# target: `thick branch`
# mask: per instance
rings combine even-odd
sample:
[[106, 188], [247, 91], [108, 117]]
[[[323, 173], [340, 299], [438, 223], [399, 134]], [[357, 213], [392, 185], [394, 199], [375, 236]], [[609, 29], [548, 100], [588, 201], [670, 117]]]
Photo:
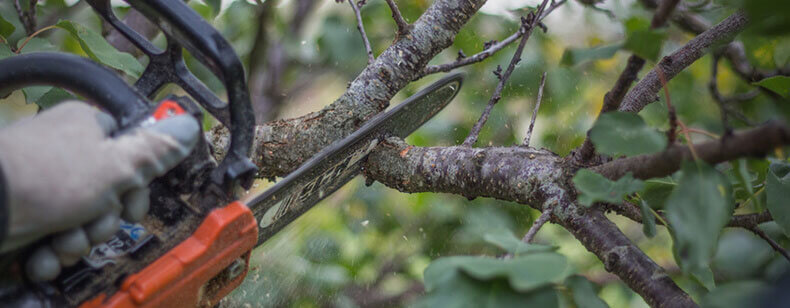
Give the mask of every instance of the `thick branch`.
[[[790, 144], [790, 128], [781, 123], [773, 122], [760, 127], [744, 131], [725, 138], [693, 145], [693, 147], [701, 159], [711, 164], [715, 164], [746, 156], [762, 156], [779, 146]], [[592, 170], [599, 173], [612, 180], [617, 179], [631, 171], [636, 178], [645, 179], [665, 176], [671, 174], [678, 170], [682, 161], [694, 159], [688, 145], [675, 145], [660, 153], [635, 156], [617, 160], [592, 168]]]
[[744, 29], [748, 21], [746, 15], [742, 12], [736, 12], [717, 25], [697, 36], [682, 47], [670, 55], [663, 58], [657, 65], [657, 67], [652, 70], [627, 94], [618, 110], [630, 112], [638, 112], [648, 104], [657, 101], [657, 94], [661, 87], [661, 83], [655, 69], [661, 69], [666, 77], [667, 81], [671, 79], [705, 54], [713, 47], [717, 44], [728, 42], [738, 33]]
[[489, 197], [531, 205], [538, 208], [549, 198], [559, 198], [558, 194], [563, 193], [549, 187], [562, 176], [561, 158], [550, 152], [522, 147], [503, 147], [473, 148], [461, 146], [443, 147], [412, 147], [397, 138], [390, 138], [372, 151], [364, 166], [364, 174], [370, 178], [404, 192], [440, 192], [456, 194], [472, 199], [478, 197]]
[[443, 192], [457, 194], [471, 198], [482, 196], [528, 204], [540, 210], [552, 212], [552, 220], [564, 226], [589, 250], [597, 255], [603, 262], [607, 270], [615, 274], [654, 307], [695, 307], [694, 303], [664, 272], [661, 268], [625, 237], [620, 230], [597, 210], [585, 210], [574, 205], [563, 187], [569, 175], [564, 173], [563, 159], [545, 150], [536, 150], [524, 147], [509, 147], [473, 148], [460, 146], [450, 147], [411, 147], [398, 138], [391, 138], [373, 150], [363, 168], [366, 176], [403, 192]]
[[[367, 66], [349, 86], [348, 90], [336, 101], [322, 110], [294, 119], [271, 122], [256, 129], [255, 141], [257, 148], [252, 158], [259, 167], [263, 176], [270, 177], [284, 175], [296, 168], [307, 159], [331, 143], [348, 135], [358, 128], [365, 121], [386, 108], [389, 104], [389, 100], [402, 88], [417, 76], [431, 58], [450, 45], [460, 29], [483, 4], [485, 0], [467, 1], [440, 0], [433, 3], [428, 9], [413, 25], [411, 31], [381, 53], [374, 63]], [[215, 144], [220, 149], [223, 144]]]

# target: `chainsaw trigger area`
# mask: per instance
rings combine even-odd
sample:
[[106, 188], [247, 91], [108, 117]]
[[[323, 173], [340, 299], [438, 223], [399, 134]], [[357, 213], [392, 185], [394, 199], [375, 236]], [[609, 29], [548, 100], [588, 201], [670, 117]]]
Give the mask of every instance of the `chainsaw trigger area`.
[[256, 222], [250, 209], [240, 202], [234, 202], [224, 207], [213, 210], [190, 237], [139, 272], [130, 276], [124, 280], [119, 290], [114, 295], [101, 294], [82, 304], [81, 308], [111, 307], [115, 308], [140, 307], [213, 307], [225, 296], [242, 283], [249, 267], [250, 254], [256, 243], [258, 230]]

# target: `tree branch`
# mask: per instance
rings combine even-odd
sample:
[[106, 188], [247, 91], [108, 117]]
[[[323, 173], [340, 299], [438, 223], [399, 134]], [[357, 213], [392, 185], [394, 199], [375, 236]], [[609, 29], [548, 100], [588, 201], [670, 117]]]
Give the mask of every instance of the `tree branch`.
[[668, 81], [701, 57], [710, 50], [710, 48], [718, 44], [730, 41], [735, 35], [744, 29], [748, 21], [745, 13], [739, 11], [730, 16], [717, 25], [697, 36], [682, 47], [670, 55], [663, 58], [657, 65], [657, 67], [650, 71], [634, 88], [629, 91], [619, 109], [620, 111], [634, 112], [638, 112], [648, 104], [657, 101], [657, 93], [661, 88], [661, 84], [656, 72], [656, 68], [661, 69], [665, 75]]
[[521, 60], [521, 55], [526, 44], [534, 28], [538, 22], [537, 16], [541, 16], [549, 0], [543, 0], [542, 4], [537, 8], [537, 13], [531, 13], [526, 17], [521, 17], [521, 26], [520, 31], [524, 32], [514, 54], [509, 63], [504, 73], [501, 72], [501, 67], [497, 65], [497, 70], [493, 72], [499, 79], [497, 86], [482, 114], [478, 121], [475, 123], [466, 139], [464, 140], [463, 145], [469, 147], [473, 146], [477, 140], [480, 132], [483, 126], [487, 120], [493, 107], [501, 98], [501, 93], [506, 83], [516, 66]]
[[[736, 227], [748, 229], [756, 226], [762, 223], [773, 221], [771, 214], [767, 211], [759, 213], [749, 214], [733, 215], [726, 226], [729, 227]], [[623, 202], [622, 204], [608, 203], [601, 203], [602, 209], [606, 211], [612, 211], [633, 221], [642, 224], [643, 222], [643, 218], [640, 209], [635, 205], [629, 202]], [[667, 220], [660, 211], [659, 214], [663, 220], [656, 220], [656, 224], [663, 225], [663, 221]]]
[[775, 251], [779, 253], [789, 261], [790, 261], [790, 254], [780, 245], [769, 236], [762, 230], [758, 226], [754, 226], [748, 229], [756, 234], [768, 243]]
[[357, 23], [357, 28], [361, 35], [368, 57], [368, 65], [372, 64], [375, 60], [375, 58], [368, 38], [364, 28], [361, 15], [360, 10], [354, 0], [347, 0], [352, 9], [356, 17]]
[[[629, 57], [625, 68], [610, 91], [605, 94], [602, 108], [599, 115], [611, 111], [617, 110], [631, 85], [637, 78], [646, 61], [638, 55], [634, 54]], [[666, 0], [661, 3], [651, 21], [651, 29], [659, 28], [664, 26], [667, 20], [677, 5], [680, 0]], [[589, 130], [585, 139], [579, 150], [575, 152], [574, 159], [577, 163], [585, 163], [592, 159], [595, 152], [594, 146], [589, 136]]]
[[[477, 11], [485, 1], [479, 0], [458, 2], [451, 0], [436, 0], [414, 24], [409, 34], [395, 42], [380, 54], [374, 63], [366, 67], [350, 84], [346, 92], [332, 104], [319, 111], [297, 118], [270, 122], [256, 128], [254, 143], [256, 147], [251, 158], [258, 167], [262, 176], [268, 177], [283, 176], [296, 168], [302, 163], [333, 142], [347, 136], [357, 129], [367, 120], [387, 107], [391, 98], [417, 75], [432, 58], [442, 50], [452, 44], [455, 36], [461, 28]], [[224, 149], [227, 143], [226, 133], [218, 129], [209, 133], [209, 139], [213, 142], [215, 149]]]
[[533, 223], [533, 224], [525, 235], [522, 239], [522, 242], [527, 243], [532, 243], [537, 233], [542, 227], [551, 217], [551, 211], [546, 210], [542, 212], [540, 216]]
[[406, 22], [398, 8], [396, 3], [392, 0], [385, 0], [391, 10], [393, 18], [397, 26], [397, 32], [399, 37], [406, 35], [409, 31], [410, 26], [408, 22]]
[[443, 192], [461, 195], [468, 198], [481, 197], [491, 197], [530, 205], [538, 210], [550, 212], [553, 220], [567, 229], [589, 250], [602, 260], [607, 270], [617, 275], [652, 306], [668, 306], [695, 307], [693, 301], [664, 273], [662, 269], [625, 237], [615, 225], [595, 209], [586, 209], [575, 206], [565, 188], [571, 175], [566, 169], [565, 160], [546, 150], [538, 150], [518, 146], [510, 147], [471, 148], [462, 146], [446, 147], [412, 147], [397, 138], [389, 138], [373, 150], [364, 165], [363, 172], [367, 177], [404, 192]]
[[[693, 145], [693, 147], [701, 159], [711, 164], [715, 164], [746, 156], [762, 156], [771, 151], [776, 147], [790, 144], [790, 128], [783, 124], [772, 122], [760, 127], [737, 133], [730, 137]], [[694, 159], [688, 146], [682, 145], [675, 145], [660, 153], [635, 156], [617, 160], [591, 168], [594, 171], [599, 173], [612, 180], [618, 179], [631, 171], [634, 177], [641, 179], [660, 177], [672, 174], [679, 169], [682, 161]]]
[[[427, 75], [442, 72], [448, 72], [457, 68], [468, 65], [480, 62], [493, 55], [521, 37], [524, 33], [519, 26], [519, 29], [513, 34], [501, 41], [490, 45], [482, 51], [469, 57], [459, 57], [456, 61], [449, 63], [438, 65], [430, 65], [424, 68], [417, 78], [417, 79]], [[558, 7], [567, 2], [567, 0], [553, 2], [549, 7], [545, 9], [539, 21], [541, 21]]]

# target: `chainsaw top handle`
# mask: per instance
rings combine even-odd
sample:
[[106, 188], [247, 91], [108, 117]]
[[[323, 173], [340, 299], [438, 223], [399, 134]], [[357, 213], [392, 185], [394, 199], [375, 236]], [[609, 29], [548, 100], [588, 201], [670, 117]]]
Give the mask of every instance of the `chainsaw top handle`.
[[[212, 175], [212, 182], [219, 184], [223, 190], [229, 191], [236, 182], [247, 188], [252, 184], [253, 177], [257, 169], [249, 159], [252, 149], [255, 120], [249, 94], [243, 65], [230, 44], [223, 38], [221, 34], [181, 0], [124, 0], [132, 7], [159, 27], [167, 39], [167, 46], [165, 50], [160, 49], [134, 30], [130, 28], [117, 18], [112, 9], [111, 0], [87, 0], [97, 13], [145, 54], [149, 57], [149, 63], [140, 79], [135, 83], [135, 87], [151, 99], [167, 84], [176, 84], [188, 93], [221, 123], [231, 130], [231, 143], [226, 156]], [[223, 82], [228, 98], [228, 103], [223, 102], [186, 68], [182, 54], [182, 47], [187, 50]]]
[[129, 85], [114, 72], [88, 59], [71, 54], [47, 52], [38, 52], [15, 56], [0, 60], [0, 96], [4, 96], [12, 91], [29, 86], [44, 85], [54, 86], [66, 89], [75, 93], [98, 105], [110, 113], [119, 123], [120, 127], [127, 127], [142, 119], [152, 107], [148, 99]]

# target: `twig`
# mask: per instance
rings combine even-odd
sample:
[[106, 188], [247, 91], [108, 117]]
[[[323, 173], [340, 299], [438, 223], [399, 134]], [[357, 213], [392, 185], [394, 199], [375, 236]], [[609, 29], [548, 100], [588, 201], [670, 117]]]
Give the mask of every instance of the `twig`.
[[36, 30], [36, 16], [35, 18], [36, 10], [37, 0], [30, 0], [28, 9], [23, 9], [19, 1], [20, 0], [14, 0], [13, 4], [18, 16], [24, 27], [27, 35], [32, 35]]
[[497, 86], [482, 114], [471, 130], [470, 133], [464, 141], [462, 145], [470, 148], [477, 140], [480, 132], [483, 126], [487, 120], [493, 107], [501, 98], [501, 93], [507, 80], [508, 80], [515, 67], [521, 60], [521, 55], [531, 33], [538, 21], [536, 15], [540, 17], [549, 0], [544, 0], [538, 10], [536, 14], [530, 13], [527, 18], [522, 17], [520, 31], [524, 32], [517, 48], [507, 68], [503, 74], [501, 71], [501, 67], [497, 66], [495, 73], [499, 79]]
[[[397, 30], [398, 36], [406, 35], [409, 31], [409, 23], [405, 21], [394, 0], [385, 0], [389, 6], [392, 12], [392, 16], [397, 25], [398, 31]], [[348, 1], [354, 1], [350, 0]]]
[[542, 98], [545, 84], [546, 74], [548, 73], [544, 72], [541, 77], [540, 84], [538, 91], [536, 102], [532, 115], [529, 127], [525, 138], [522, 145], [529, 147], [531, 137], [536, 119], [537, 113], [538, 113]]
[[727, 114], [728, 116], [727, 108], [725, 107], [726, 103], [722, 99], [717, 86], [718, 64], [720, 59], [720, 55], [714, 52], [713, 57], [711, 71], [711, 78], [708, 85], [710, 91], [714, 99], [720, 108], [721, 119], [724, 130], [724, 136], [730, 136], [732, 133], [732, 128], [729, 124]]
[[[777, 147], [790, 144], [790, 127], [779, 122], [770, 122], [757, 128], [734, 133], [731, 138], [707, 141], [693, 145], [699, 158], [712, 165], [742, 157], [760, 157], [772, 151]], [[686, 145], [674, 145], [663, 152], [633, 156], [619, 159], [591, 168], [591, 170], [603, 175], [611, 180], [616, 180], [631, 171], [635, 178], [646, 179], [670, 175], [679, 169], [682, 161], [694, 158]]]
[[[773, 221], [773, 218], [769, 211], [763, 211], [765, 212], [747, 214], [733, 215], [725, 227], [736, 227], [749, 229], [765, 222]], [[610, 210], [635, 222], [639, 223], [643, 223], [643, 217], [638, 206], [630, 202], [625, 201], [621, 204], [609, 203], [599, 203], [604, 209], [608, 211]], [[656, 212], [651, 209], [657, 219], [656, 224], [666, 226], [666, 217], [661, 213]]]
[[[424, 76], [441, 72], [448, 72], [456, 68], [480, 62], [493, 55], [521, 37], [524, 33], [521, 26], [517, 31], [503, 40], [489, 45], [482, 51], [471, 56], [465, 57], [460, 57], [453, 62], [437, 65], [431, 65], [427, 66], [422, 70], [420, 75], [415, 79], [418, 79]], [[540, 19], [541, 21], [550, 13], [560, 6], [567, 2], [567, 0], [552, 2], [552, 3], [549, 7], [545, 9]]]
[[[671, 54], [663, 58], [656, 66], [656, 68], [660, 67], [665, 75], [667, 80], [671, 79], [701, 57], [706, 54], [710, 47], [721, 43], [730, 41], [736, 34], [745, 29], [748, 19], [744, 12], [738, 11], [727, 18], [715, 26], [694, 38]], [[643, 77], [626, 95], [618, 109], [621, 111], [637, 113], [648, 104], [655, 102], [656, 93], [660, 90], [661, 85], [655, 69]]]
[[[675, 141], [676, 137], [676, 133], [679, 120], [678, 120], [676, 111], [674, 107], [671, 102], [671, 98], [663, 71], [660, 67], [656, 67], [656, 71], [663, 88], [666, 100], [668, 111], [668, 118], [670, 127], [667, 133], [668, 142], [667, 145], [668, 147], [672, 145]], [[684, 131], [683, 132], [687, 137], [691, 151], [694, 153], [696, 153], [691, 145], [691, 141], [689, 138], [688, 131], [684, 125]]]
[[51, 25], [43, 28], [29, 35], [18, 48], [15, 52], [15, 53], [19, 54], [22, 50], [29, 42], [30, 40], [43, 32], [47, 31], [48, 30], [57, 28], [57, 26], [53, 25]]
[[771, 238], [762, 230], [757, 226], [752, 227], [747, 229], [759, 236], [769, 244], [775, 251], [779, 253], [783, 256], [790, 262], [790, 255], [784, 248]]
[[368, 56], [368, 64], [372, 64], [375, 60], [371, 46], [371, 45], [364, 29], [364, 25], [363, 24], [361, 15], [360, 10], [354, 0], [348, 0], [348, 2], [355, 14], [357, 21], [357, 27], [362, 37]]
[[533, 224], [523, 238], [521, 242], [528, 243], [533, 242], [534, 238], [537, 233], [548, 220], [551, 216], [551, 210], [545, 209], [539, 217], [533, 223]]

